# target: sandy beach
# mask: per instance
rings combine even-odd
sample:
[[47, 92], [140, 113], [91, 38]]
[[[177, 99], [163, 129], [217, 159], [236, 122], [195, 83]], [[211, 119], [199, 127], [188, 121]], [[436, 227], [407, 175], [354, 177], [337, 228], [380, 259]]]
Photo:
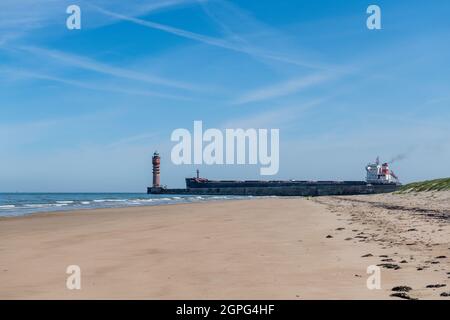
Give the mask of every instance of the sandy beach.
[[[398, 299], [391, 296], [393, 286], [407, 286], [411, 288], [406, 297], [421, 299], [449, 299], [441, 293], [450, 293], [450, 255], [449, 192], [415, 195], [386, 195], [306, 198], [278, 198], [167, 205], [162, 206], [104, 209], [42, 214], [0, 219], [0, 299], [356, 299]], [[77, 264], [81, 269], [81, 290], [67, 290], [66, 285], [66, 267]], [[369, 276], [366, 272], [368, 265], [381, 265], [381, 289], [369, 290], [365, 283]]]

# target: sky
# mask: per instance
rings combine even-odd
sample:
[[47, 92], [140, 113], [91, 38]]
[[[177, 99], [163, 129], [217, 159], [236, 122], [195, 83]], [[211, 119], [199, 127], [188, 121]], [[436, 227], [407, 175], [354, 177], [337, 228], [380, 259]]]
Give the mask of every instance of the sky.
[[[170, 187], [184, 187], [184, 177], [193, 176], [198, 167], [202, 176], [212, 179], [263, 179], [362, 180], [365, 176], [364, 166], [379, 156], [383, 160], [399, 159], [390, 165], [403, 183], [450, 176], [450, 1], [444, 0], [423, 1], [415, 0], [337, 1], [333, 0], [237, 1], [207, 0], [92, 0], [88, 1], [44, 0], [1, 0], [0, 5], [0, 192], [144, 192], [151, 183], [151, 156], [156, 149], [161, 153], [161, 183]], [[259, 175], [260, 165], [174, 165], [169, 158], [174, 143], [169, 138], [176, 128], [193, 129], [193, 120], [202, 120], [204, 128], [276, 128], [280, 130], [280, 168], [277, 176], [263, 177]], [[73, 3], [81, 8], [81, 30], [68, 30], [66, 8]], [[373, 3], [381, 8], [381, 30], [368, 30], [366, 8]]]

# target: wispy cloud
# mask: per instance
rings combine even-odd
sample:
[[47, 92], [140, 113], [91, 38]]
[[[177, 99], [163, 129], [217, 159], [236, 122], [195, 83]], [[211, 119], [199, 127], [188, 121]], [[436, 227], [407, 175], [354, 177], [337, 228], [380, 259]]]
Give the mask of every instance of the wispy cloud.
[[[186, 30], [159, 23], [154, 22], [110, 11], [99, 7], [95, 7], [100, 12], [108, 16], [125, 21], [128, 21], [149, 28], [158, 30], [209, 45], [242, 53], [259, 58], [269, 59], [284, 63], [293, 64], [299, 66], [317, 69], [321, 69], [324, 67], [317, 64], [306, 61], [303, 61], [274, 52], [269, 52], [245, 43], [219, 38], [203, 35]], [[232, 38], [236, 39], [236, 35]]]
[[83, 69], [100, 73], [120, 78], [125, 78], [127, 79], [141, 81], [153, 84], [157, 84], [181, 89], [196, 90], [192, 85], [183, 83], [182, 82], [170, 80], [155, 76], [140, 73], [136, 71], [109, 65], [81, 56], [65, 53], [60, 51], [28, 46], [21, 46], [19, 49], [35, 55], [39, 55], [58, 60], [71, 66], [78, 67]]
[[[29, 34], [37, 29], [49, 27], [56, 25], [62, 27], [51, 31], [64, 32], [64, 20], [62, 14], [65, 14], [65, 8], [70, 5], [74, 4], [74, 1], [68, 0], [2, 0], [0, 3], [0, 34], [4, 36], [12, 33], [16, 34], [18, 38]], [[124, 12], [131, 15], [140, 15], [163, 10], [172, 9], [192, 4], [198, 2], [195, 0], [166, 0], [144, 1], [101, 0], [78, 0], [75, 4], [79, 5], [84, 12], [95, 3], [101, 5], [105, 5], [119, 12]], [[115, 23], [115, 19], [101, 17], [91, 15], [92, 19], [87, 23], [83, 25], [83, 29], [96, 28]], [[203, 2], [208, 0], [199, 0]]]
[[303, 89], [316, 85], [320, 84], [332, 78], [332, 74], [324, 74], [314, 74], [303, 77], [296, 78], [283, 82], [261, 88], [245, 93], [239, 97], [233, 102], [236, 104], [242, 104], [267, 100], [291, 94]]
[[141, 90], [121, 85], [102, 84], [101, 82], [97, 81], [94, 82], [89, 80], [78, 81], [78, 80], [64, 78], [47, 74], [40, 72], [31, 71], [23, 69], [0, 68], [0, 74], [6, 75], [11, 79], [22, 79], [24, 78], [46, 80], [65, 84], [81, 88], [99, 91], [103, 91], [123, 94], [145, 96], [155, 97], [178, 100], [190, 100], [190, 98], [188, 97], [175, 94], [166, 94], [149, 90]]
[[330, 98], [318, 98], [303, 102], [298, 102], [293, 105], [283, 106], [279, 106], [263, 112], [260, 112], [243, 117], [238, 118], [234, 118], [225, 122], [220, 126], [223, 128], [287, 128], [292, 122], [297, 122], [299, 118], [303, 116], [307, 110], [314, 108], [319, 106]]
[[139, 142], [140, 143], [150, 141], [159, 136], [159, 135], [160, 134], [152, 132], [154, 133], [144, 133], [127, 137], [122, 138], [107, 145], [107, 147], [113, 148], [126, 146], [134, 144]]

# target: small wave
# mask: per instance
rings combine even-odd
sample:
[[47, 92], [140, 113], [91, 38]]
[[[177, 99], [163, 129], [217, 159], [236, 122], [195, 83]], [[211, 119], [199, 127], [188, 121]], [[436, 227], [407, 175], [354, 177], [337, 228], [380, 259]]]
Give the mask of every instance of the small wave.
[[131, 202], [127, 202], [127, 205], [138, 206], [143, 204], [141, 202], [133, 201]]
[[172, 199], [168, 198], [158, 198], [153, 200], [157, 201], [169, 201]]
[[81, 204], [86, 205], [90, 204], [90, 201], [82, 201]]
[[2, 205], [1, 204], [0, 209], [10, 209], [15, 208], [15, 205]]
[[25, 204], [24, 207], [33, 208], [38, 208], [47, 207], [51, 206], [51, 204]]
[[59, 204], [70, 204], [74, 203], [74, 201], [70, 201], [68, 200], [66, 201], [55, 201]]
[[127, 199], [95, 199], [97, 200], [93, 200], [93, 202], [97, 202], [101, 203], [102, 202], [125, 202], [129, 200]]

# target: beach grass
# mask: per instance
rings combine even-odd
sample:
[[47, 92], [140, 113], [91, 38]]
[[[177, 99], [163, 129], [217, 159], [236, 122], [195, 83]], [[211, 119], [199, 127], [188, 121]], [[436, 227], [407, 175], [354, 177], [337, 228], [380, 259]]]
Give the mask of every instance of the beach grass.
[[410, 183], [402, 186], [397, 192], [398, 193], [420, 192], [427, 191], [439, 191], [450, 190], [450, 178], [440, 178], [442, 179], [437, 179], [418, 182]]

